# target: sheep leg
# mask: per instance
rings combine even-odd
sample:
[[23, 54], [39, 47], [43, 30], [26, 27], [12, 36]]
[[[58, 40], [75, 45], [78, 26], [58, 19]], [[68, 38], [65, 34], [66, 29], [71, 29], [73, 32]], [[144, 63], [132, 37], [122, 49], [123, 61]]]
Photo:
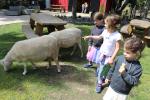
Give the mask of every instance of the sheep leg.
[[54, 59], [55, 62], [57, 67], [57, 72], [60, 73], [61, 71], [61, 66], [59, 64], [58, 58]]
[[32, 62], [31, 62], [33, 69], [37, 69], [35, 64]]
[[24, 72], [21, 74], [26, 75], [27, 73], [27, 66], [28, 65], [24, 64]]
[[49, 69], [51, 65], [51, 59], [48, 60], [49, 66], [48, 64], [47, 69]]
[[83, 56], [83, 52], [82, 48], [81, 43], [78, 43], [79, 49], [80, 47], [81, 55], [81, 59]]
[[70, 55], [72, 56], [73, 55], [75, 51], [77, 46], [75, 45], [74, 44], [73, 50]]

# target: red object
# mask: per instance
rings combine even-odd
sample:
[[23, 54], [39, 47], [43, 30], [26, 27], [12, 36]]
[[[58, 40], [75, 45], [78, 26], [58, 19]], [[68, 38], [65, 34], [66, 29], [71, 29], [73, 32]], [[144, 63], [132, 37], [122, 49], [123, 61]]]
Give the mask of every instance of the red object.
[[106, 7], [106, 13], [107, 13], [111, 10], [112, 0], [107, 0]]
[[54, 5], [52, 4], [57, 5], [63, 5], [66, 12], [68, 12], [68, 0], [51, 0], [51, 4]]
[[100, 11], [103, 15], [104, 14], [106, 10], [106, 6], [107, 0], [100, 0]]
[[110, 13], [109, 12], [111, 9], [112, 0], [100, 0], [100, 12], [104, 14], [106, 13]]

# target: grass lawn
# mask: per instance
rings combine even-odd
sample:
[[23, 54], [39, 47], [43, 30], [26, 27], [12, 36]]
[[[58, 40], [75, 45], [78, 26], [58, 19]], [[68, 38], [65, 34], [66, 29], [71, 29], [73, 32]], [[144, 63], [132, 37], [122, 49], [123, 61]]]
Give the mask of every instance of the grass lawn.
[[[102, 100], [102, 96], [103, 96], [106, 90], [106, 89], [100, 94], [95, 93], [95, 79], [96, 81], [95, 72], [95, 68], [87, 69], [83, 68], [83, 64], [87, 62], [85, 58], [80, 58], [80, 54], [79, 49], [72, 58], [69, 54], [71, 52], [71, 48], [69, 49], [61, 49], [60, 54], [61, 52], [60, 63], [61, 65], [63, 69], [62, 68], [62, 73], [58, 74], [56, 68], [55, 64], [51, 63], [54, 64], [49, 68], [51, 69], [46, 70], [45, 66], [49, 65], [48, 64], [47, 62], [36, 63], [41, 67], [37, 68], [39, 69], [33, 70], [30, 63], [28, 63], [28, 74], [25, 76], [22, 75], [23, 69], [23, 63], [15, 62], [14, 63], [11, 70], [8, 72], [4, 72], [3, 68], [4, 67], [0, 66], [0, 100]], [[144, 53], [143, 51], [143, 56], [141, 59], [141, 63], [143, 67], [143, 74], [141, 78], [140, 84], [137, 86], [131, 91], [129, 96], [129, 100], [149, 100], [150, 96], [149, 94], [150, 92], [150, 63], [147, 62], [150, 61], [150, 48], [145, 48]], [[25, 39], [25, 38], [21, 30], [21, 24], [12, 24], [10, 25], [0, 26], [0, 59], [2, 59], [10, 49], [15, 42], [21, 40]], [[75, 25], [69, 24], [69, 25], [65, 27], [77, 27], [83, 30], [83, 35], [86, 35], [90, 33], [90, 30], [91, 26], [89, 25]], [[83, 41], [82, 42], [84, 51], [84, 55], [86, 54], [87, 46], [87, 42]]]

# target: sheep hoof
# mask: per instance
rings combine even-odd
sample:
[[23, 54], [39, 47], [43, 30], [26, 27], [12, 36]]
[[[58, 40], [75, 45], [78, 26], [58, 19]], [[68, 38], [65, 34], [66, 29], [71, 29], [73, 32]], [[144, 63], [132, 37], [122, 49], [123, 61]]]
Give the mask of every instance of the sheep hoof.
[[48, 67], [50, 66], [46, 67], [47, 70], [51, 68]]
[[70, 56], [73, 56], [73, 53], [71, 53]]
[[25, 75], [28, 73], [26, 72], [21, 73], [24, 75]]
[[58, 69], [57, 72], [60, 73], [61, 71], [61, 69]]

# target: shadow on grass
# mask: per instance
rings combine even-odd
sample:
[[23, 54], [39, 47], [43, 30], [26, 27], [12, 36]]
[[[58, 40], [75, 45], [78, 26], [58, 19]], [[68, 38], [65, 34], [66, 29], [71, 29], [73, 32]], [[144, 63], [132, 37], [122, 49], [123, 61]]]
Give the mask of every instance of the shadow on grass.
[[[17, 35], [19, 34], [15, 32], [9, 32], [11, 33], [0, 34], [0, 42], [14, 42], [22, 40], [25, 40], [25, 37], [23, 35], [21, 36]], [[23, 34], [24, 33], [19, 33], [22, 34]]]
[[0, 59], [2, 59], [7, 53], [11, 48], [12, 47], [14, 43], [10, 43], [4, 42], [6, 43], [0, 42]]
[[[93, 78], [92, 73], [90, 72], [94, 70], [84, 70], [81, 68], [79, 67], [85, 62], [85, 58], [80, 58], [80, 51], [78, 48], [73, 56], [70, 56], [70, 54], [72, 50], [72, 48], [68, 49], [64, 49], [66, 50], [62, 51], [62, 55], [60, 58], [61, 61], [65, 61], [70, 63], [72, 64], [66, 65], [61, 65], [62, 67], [62, 71], [59, 75], [57, 72], [57, 69], [55, 65], [51, 66], [49, 70], [45, 70], [47, 69], [44, 67], [39, 68], [35, 70], [32, 69], [31, 66], [32, 65], [28, 66], [28, 74], [25, 76], [22, 75], [23, 70], [23, 66], [24, 65], [20, 64], [14, 66], [13, 64], [11, 71], [7, 72], [2, 71], [4, 70], [2, 66], [0, 64], [0, 89], [3, 90], [3, 89], [7, 90], [21, 90], [21, 91], [26, 89], [26, 87], [24, 87], [24, 84], [28, 84], [29, 86], [35, 84], [39, 84], [37, 87], [42, 85], [47, 86], [51, 86], [54, 88], [55, 88], [59, 89], [68, 87], [66, 84], [66, 82], [71, 82], [76, 83], [89, 85], [94, 84], [93, 81], [90, 80], [92, 76], [92, 80]], [[13, 45], [16, 41], [24, 40], [25, 38], [21, 32], [21, 31], [17, 32], [8, 32], [0, 34], [0, 55], [0, 59], [3, 58]], [[84, 27], [80, 26], [77, 28], [80, 28], [83, 32], [84, 36], [86, 34], [89, 34], [90, 30], [91, 29]], [[86, 52], [84, 48], [87, 48], [83, 40], [82, 41], [84, 55]]]
[[93, 84], [93, 83], [88, 80], [89, 78], [90, 77], [91, 77], [89, 72], [84, 70], [80, 70], [76, 67], [78, 66], [66, 65], [61, 65], [62, 69], [62, 71], [61, 73], [57, 73], [57, 70], [55, 65], [52, 65], [47, 71], [46, 67], [43, 67], [43, 66], [34, 70], [30, 67], [28, 67], [28, 72], [26, 76], [23, 76], [22, 74], [23, 70], [23, 66], [19, 65], [15, 65], [17, 66], [13, 66], [11, 70], [8, 72], [4, 72], [2, 66], [0, 66], [0, 81], [1, 81], [0, 85], [0, 89], [8, 89], [17, 90], [19, 88], [23, 87], [24, 82], [36, 83], [40, 83], [41, 85], [52, 86], [59, 89], [67, 87], [65, 84], [65, 82], [77, 82], [77, 83], [90, 85]]

